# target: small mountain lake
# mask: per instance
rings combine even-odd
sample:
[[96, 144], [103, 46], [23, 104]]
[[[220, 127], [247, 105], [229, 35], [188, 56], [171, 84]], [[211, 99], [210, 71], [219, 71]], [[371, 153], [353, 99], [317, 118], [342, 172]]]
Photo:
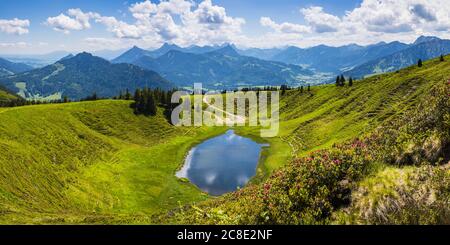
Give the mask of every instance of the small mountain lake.
[[229, 130], [225, 134], [206, 140], [200, 144], [191, 149], [182, 168], [175, 175], [180, 178], [186, 178], [201, 189], [211, 195], [216, 196], [229, 192], [234, 191], [239, 187], [245, 186], [250, 179], [255, 175], [262, 148], [268, 145], [260, 144], [250, 139], [235, 134], [233, 130]]

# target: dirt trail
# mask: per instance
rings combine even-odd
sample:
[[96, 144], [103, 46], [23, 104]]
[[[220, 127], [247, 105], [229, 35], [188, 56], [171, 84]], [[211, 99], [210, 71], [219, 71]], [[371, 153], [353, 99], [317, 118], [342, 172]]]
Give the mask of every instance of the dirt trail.
[[[235, 115], [224, 110], [222, 109], [224, 108], [219, 108], [213, 105], [208, 103], [206, 94], [204, 97], [203, 95], [203, 102], [209, 106], [210, 107], [218, 111], [222, 112], [226, 115], [225, 118], [215, 115], [215, 119], [216, 119], [218, 123], [228, 125], [230, 125], [245, 124], [246, 120], [246, 118], [238, 115]], [[203, 112], [211, 114], [211, 112], [205, 111]]]

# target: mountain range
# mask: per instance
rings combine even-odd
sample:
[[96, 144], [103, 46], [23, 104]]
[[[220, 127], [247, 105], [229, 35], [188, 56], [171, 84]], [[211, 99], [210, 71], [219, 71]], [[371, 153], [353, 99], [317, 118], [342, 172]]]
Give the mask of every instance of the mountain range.
[[22, 63], [15, 63], [2, 58], [0, 58], [0, 77], [7, 76], [26, 71], [32, 70], [34, 68], [30, 66]]
[[444, 40], [437, 37], [429, 36], [420, 36], [412, 44], [407, 44], [396, 41], [388, 43], [382, 42], [372, 45], [364, 46], [353, 44], [337, 47], [333, 47], [322, 45], [304, 49], [292, 46], [284, 49], [250, 49], [251, 55], [265, 59], [283, 62], [289, 64], [296, 64], [312, 70], [316, 72], [323, 72], [335, 74], [343, 73], [347, 76], [351, 76], [360, 78], [369, 75], [394, 71], [417, 63], [418, 59], [426, 60], [450, 53], [450, 40]]
[[369, 75], [382, 73], [395, 71], [418, 63], [418, 59], [427, 60], [443, 55], [450, 54], [450, 40], [444, 40], [434, 37], [421, 37], [414, 42], [413, 44], [408, 46], [407, 48], [389, 55], [375, 59], [360, 65], [344, 73], [344, 75], [360, 78]]
[[205, 46], [199, 46], [195, 45], [184, 48], [178, 46], [173, 44], [164, 43], [160, 48], [153, 50], [148, 50], [142, 49], [136, 46], [134, 46], [119, 56], [111, 60], [111, 62], [116, 63], [131, 63], [140, 58], [144, 56], [148, 56], [153, 58], [157, 58], [165, 54], [170, 51], [178, 51], [187, 53], [200, 54], [215, 51], [213, 50], [221, 49], [227, 45]]
[[215, 46], [192, 46], [184, 48], [171, 44], [165, 44], [155, 50], [145, 50], [135, 46], [111, 61], [84, 52], [75, 56], [69, 53], [59, 52], [42, 56], [57, 60], [53, 64], [35, 69], [28, 64], [16, 63], [0, 58], [0, 84], [25, 98], [40, 99], [58, 99], [65, 95], [73, 99], [81, 99], [95, 92], [101, 97], [110, 97], [118, 94], [122, 90], [148, 86], [154, 88], [190, 87], [197, 82], [203, 83], [206, 88], [221, 89], [233, 89], [240, 86], [295, 85], [322, 83], [328, 82], [337, 74], [359, 78], [373, 74], [394, 71], [417, 63], [418, 59], [427, 60], [450, 52], [450, 41], [432, 37], [421, 36], [414, 43], [408, 44], [399, 42], [381, 43], [365, 46], [353, 44], [337, 47], [321, 45], [305, 49], [294, 47], [289, 47], [282, 49], [248, 49], [242, 50], [230, 44]]
[[207, 46], [202, 47], [194, 46], [184, 48], [171, 44], [166, 44], [155, 50], [146, 50], [134, 47], [111, 61], [114, 63], [137, 63], [141, 66], [148, 68], [153, 68], [157, 71], [164, 73], [165, 69], [160, 70], [148, 64], [149, 58], [142, 58], [148, 63], [146, 64], [138, 60], [145, 56], [157, 59], [164, 55], [170, 51], [176, 51], [194, 54], [207, 54], [226, 47], [231, 47], [241, 56], [253, 57], [261, 60], [270, 61], [275, 61], [286, 64], [299, 65], [316, 73], [325, 73], [334, 75], [343, 73], [359, 77], [382, 72], [397, 70], [415, 63], [420, 58], [424, 60], [430, 59], [443, 54], [449, 53], [450, 46], [447, 41], [431, 36], [420, 36], [416, 41], [410, 44], [403, 43], [396, 41], [388, 43], [382, 42], [375, 44], [364, 46], [353, 44], [337, 47], [322, 45], [315, 46], [310, 48], [301, 48], [293, 46], [282, 48], [261, 49], [257, 48], [243, 49], [239, 49], [233, 45]]
[[362, 64], [368, 61], [391, 54], [404, 49], [409, 45], [398, 42], [393, 42], [391, 43], [379, 43], [374, 45], [362, 46], [354, 44], [338, 47], [332, 47], [324, 45], [321, 45], [310, 48], [304, 49], [296, 47], [289, 47], [270, 58], [270, 59], [286, 63], [302, 65], [318, 72], [325, 72], [338, 73], [344, 70], [350, 69], [357, 65]]
[[304, 76], [312, 76], [313, 72], [296, 65], [289, 65], [279, 62], [262, 60], [257, 58], [240, 55], [231, 45], [228, 45], [210, 52], [202, 53], [203, 52], [194, 53], [184, 52], [176, 50], [171, 50], [156, 58], [146, 55], [142, 55], [131, 63], [146, 69], [155, 71], [165, 78], [180, 86], [191, 86], [196, 82], [202, 82], [206, 87], [221, 88], [234, 88], [237, 86], [251, 86], [278, 85], [287, 84], [291, 85], [302, 84]]
[[112, 97], [127, 89], [133, 91], [137, 88], [141, 88], [145, 87], [166, 89], [173, 88], [174, 85], [160, 76], [155, 72], [147, 70], [131, 64], [113, 64], [106, 60], [84, 52], [72, 57], [68, 56], [51, 65], [0, 79], [0, 84], [4, 85], [8, 90], [15, 92], [25, 98], [38, 99], [59, 99], [63, 96], [67, 96], [72, 99], [81, 99], [96, 92], [99, 97]]

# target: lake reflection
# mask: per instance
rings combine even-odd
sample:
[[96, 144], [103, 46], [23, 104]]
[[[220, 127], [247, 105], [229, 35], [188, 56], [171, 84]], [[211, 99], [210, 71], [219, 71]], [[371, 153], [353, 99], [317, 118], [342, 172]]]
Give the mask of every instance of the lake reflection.
[[233, 130], [229, 130], [224, 134], [214, 138], [209, 139], [198, 145], [191, 150], [186, 158], [184, 166], [176, 174], [177, 177], [182, 177], [187, 178], [194, 184], [204, 191], [212, 195], [219, 195], [236, 190], [238, 187], [242, 187], [255, 175], [258, 162], [260, 155], [261, 149], [264, 145], [259, 144], [250, 139], [235, 134]]

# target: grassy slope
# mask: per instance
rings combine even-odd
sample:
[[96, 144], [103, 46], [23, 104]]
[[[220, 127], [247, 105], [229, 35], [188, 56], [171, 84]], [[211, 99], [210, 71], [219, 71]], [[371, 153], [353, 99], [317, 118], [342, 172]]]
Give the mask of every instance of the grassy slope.
[[0, 112], [0, 187], [0, 222], [7, 223], [90, 222], [139, 222], [148, 222], [147, 215], [162, 209], [173, 208], [182, 203], [203, 200], [207, 197], [190, 184], [177, 180], [174, 174], [191, 145], [224, 130], [219, 128], [202, 129], [184, 128], [177, 128], [170, 125], [161, 114], [155, 117], [134, 116], [127, 101], [97, 101], [90, 102], [32, 106], [3, 109]]
[[8, 101], [13, 99], [17, 99], [17, 96], [14, 95], [9, 93], [8, 92], [4, 90], [0, 87], [0, 101]]
[[[333, 84], [312, 87], [310, 92], [301, 93], [299, 90], [289, 91], [281, 98], [280, 107], [280, 133], [278, 138], [266, 139], [272, 147], [266, 152], [268, 156], [262, 165], [270, 172], [282, 166], [294, 156], [304, 156], [312, 151], [330, 147], [335, 143], [339, 143], [370, 131], [387, 119], [396, 117], [412, 106], [417, 104], [418, 100], [436, 81], [443, 80], [450, 77], [450, 62], [441, 62], [434, 60], [425, 63], [424, 67], [417, 69], [413, 66], [402, 70], [398, 72], [372, 77], [364, 80], [356, 81], [352, 87], [337, 87]], [[258, 137], [259, 130], [246, 127], [237, 131], [241, 134]]]
[[[277, 146], [279, 150], [276, 154], [284, 157], [275, 157], [265, 163], [268, 169], [279, 168], [287, 163], [282, 158], [289, 159], [286, 155], [291, 154], [293, 158], [306, 156], [319, 149], [333, 149], [334, 144], [343, 142], [373, 131], [377, 127], [390, 121], [395, 121], [408, 113], [414, 113], [410, 116], [418, 115], [424, 112], [416, 110], [416, 106], [426, 100], [432, 87], [438, 84], [446, 83], [450, 77], [450, 57], [446, 57], [446, 62], [440, 62], [436, 59], [427, 62], [420, 68], [413, 66], [397, 72], [376, 76], [355, 82], [353, 87], [337, 87], [333, 85], [326, 85], [313, 87], [311, 92], [290, 91], [281, 99], [281, 127], [279, 139], [269, 139], [285, 143], [291, 148]], [[209, 201], [200, 206], [202, 210], [198, 216], [189, 211], [173, 218], [172, 222], [217, 223], [253, 222], [268, 212], [276, 214], [270, 220], [278, 215], [285, 215], [288, 211], [284, 210], [277, 214], [277, 210], [282, 210], [283, 205], [289, 208], [289, 203], [305, 197], [290, 194], [291, 189], [296, 186], [284, 186], [291, 181], [303, 183], [295, 179], [279, 180], [280, 176], [284, 176], [294, 170], [287, 164], [287, 172], [283, 169], [271, 178], [276, 184], [288, 189], [289, 193], [279, 192], [280, 197], [269, 197], [273, 202], [272, 211], [265, 209], [269, 204], [264, 204], [267, 200], [259, 198], [271, 182], [264, 182], [260, 185], [250, 186], [247, 191], [241, 192], [216, 200]], [[396, 179], [382, 176], [396, 176], [396, 172], [403, 172], [402, 168], [394, 167], [388, 167], [385, 162], [372, 162], [370, 167], [371, 173], [366, 180], [359, 183], [362, 189], [369, 190], [368, 200], [376, 207], [377, 201], [370, 193], [373, 189], [365, 186], [375, 180], [385, 179], [386, 183], [377, 193], [394, 192], [391, 184], [387, 183]], [[413, 142], [415, 137], [423, 137], [426, 132], [415, 132], [418, 134], [406, 135], [401, 135], [395, 147], [404, 147], [402, 141], [409, 140]], [[247, 128], [242, 128], [240, 133], [257, 136], [258, 132]], [[342, 222], [359, 223], [365, 223], [369, 220], [360, 221], [346, 217]], [[341, 152], [337, 149], [338, 154], [353, 154], [351, 150]], [[298, 222], [314, 223], [309, 217]], [[315, 191], [314, 186], [304, 190], [306, 193]], [[257, 201], [261, 201], [261, 214], [258, 210]], [[244, 208], [245, 204], [252, 203], [252, 208]], [[356, 205], [360, 202], [370, 203], [358, 200], [353, 200]], [[318, 181], [315, 176], [311, 176], [311, 181]], [[207, 213], [209, 218], [204, 218], [203, 212]], [[444, 197], [448, 195], [448, 186], [446, 190]], [[312, 198], [306, 201], [320, 200]], [[399, 222], [409, 223], [404, 220]], [[368, 154], [376, 154], [375, 151]]]
[[282, 123], [282, 134], [299, 147], [296, 151], [299, 156], [313, 150], [328, 147], [334, 144], [371, 130], [385, 120], [401, 114], [412, 105], [417, 104], [419, 97], [433, 85], [433, 81], [443, 80], [444, 76], [450, 74], [450, 68], [447, 63], [428, 64], [422, 69], [408, 68], [399, 72], [374, 77], [360, 81], [356, 81], [352, 87], [337, 87], [333, 85], [314, 87], [311, 95], [301, 94], [297, 91], [291, 94], [283, 101], [285, 105], [282, 109], [286, 123]]
[[[0, 222], [11, 223], [38, 222], [150, 222], [148, 214], [173, 208], [180, 204], [207, 199], [204, 195], [191, 185], [178, 180], [174, 176], [175, 170], [179, 167], [186, 152], [195, 143], [224, 131], [224, 128], [175, 128], [169, 125], [161, 115], [151, 118], [133, 115], [127, 101], [98, 101], [92, 102], [34, 106], [5, 109], [0, 109], [0, 150], [7, 153], [0, 155]], [[423, 68], [410, 67], [399, 72], [373, 77], [355, 82], [353, 87], [338, 87], [331, 85], [313, 87], [311, 92], [290, 91], [281, 100], [281, 128], [279, 137], [264, 140], [272, 145], [264, 152], [260, 173], [269, 173], [289, 162], [291, 158], [305, 155], [314, 150], [331, 147], [335, 143], [344, 141], [369, 131], [387, 119], [397, 117], [416, 103], [434, 83], [450, 78], [450, 62], [439, 62], [434, 60], [425, 63]], [[237, 128], [238, 133], [258, 139], [259, 132], [257, 128]]]

